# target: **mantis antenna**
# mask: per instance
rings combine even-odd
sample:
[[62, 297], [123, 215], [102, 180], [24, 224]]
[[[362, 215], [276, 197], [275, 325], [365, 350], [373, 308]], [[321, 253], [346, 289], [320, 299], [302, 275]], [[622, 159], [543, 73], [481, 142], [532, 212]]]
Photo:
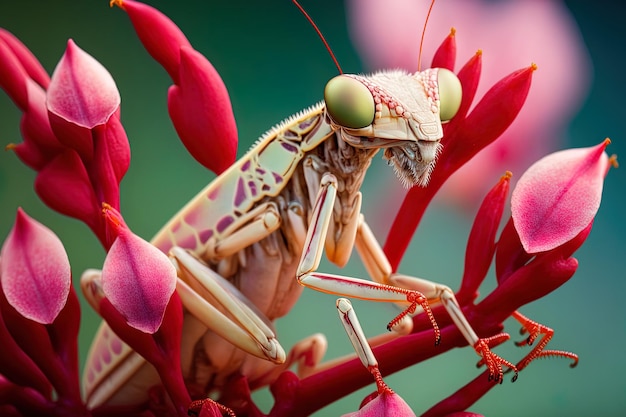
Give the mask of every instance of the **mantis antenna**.
[[335, 55], [329, 45], [325, 38], [318, 27], [310, 16], [306, 11], [299, 3], [297, 0], [292, 0], [296, 6], [301, 12], [312, 26], [318, 35], [325, 46], [340, 74], [344, 74], [337, 60]]
[[429, 19], [432, 10], [435, 2], [435, 0], [432, 0], [428, 10], [426, 18], [424, 24], [420, 42], [418, 60], [418, 66], [417, 70], [421, 72], [421, 61], [423, 46], [425, 35], [426, 29]]

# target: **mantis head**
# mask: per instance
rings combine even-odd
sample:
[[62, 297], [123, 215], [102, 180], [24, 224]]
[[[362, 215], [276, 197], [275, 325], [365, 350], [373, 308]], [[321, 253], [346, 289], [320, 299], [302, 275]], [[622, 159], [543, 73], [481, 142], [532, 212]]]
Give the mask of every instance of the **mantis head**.
[[433, 169], [443, 135], [442, 123], [449, 121], [457, 112], [461, 102], [462, 90], [460, 82], [454, 73], [446, 69], [434, 68], [412, 74], [401, 71], [386, 71], [368, 76], [344, 75], [336, 76], [327, 83], [324, 94], [327, 115], [331, 125], [337, 132], [340, 138], [354, 147], [363, 148], [384, 148], [383, 158], [394, 168], [399, 179], [408, 187], [416, 185], [425, 186]]

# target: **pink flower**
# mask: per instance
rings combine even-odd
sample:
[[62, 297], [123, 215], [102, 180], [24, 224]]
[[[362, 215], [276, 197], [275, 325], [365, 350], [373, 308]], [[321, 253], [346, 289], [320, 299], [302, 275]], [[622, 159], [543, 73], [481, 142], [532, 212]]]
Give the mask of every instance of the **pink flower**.
[[0, 254], [0, 281], [2, 289], [9, 303], [23, 316], [42, 324], [50, 324], [55, 320], [64, 306], [68, 296], [71, 284], [71, 274], [69, 261], [63, 245], [56, 235], [45, 226], [29, 217], [22, 209], [18, 209], [15, 225], [3, 245]]
[[[103, 227], [99, 214], [101, 202], [105, 202], [119, 209], [119, 184], [129, 166], [130, 160], [130, 151], [127, 138], [119, 120], [120, 96], [112, 77], [104, 67], [70, 40], [65, 53], [54, 71], [48, 91], [46, 104], [52, 129], [60, 142], [67, 146], [64, 155], [76, 153], [80, 161], [76, 157], [60, 156], [68, 161], [72, 158], [76, 164], [57, 164], [58, 171], [42, 170], [39, 188], [54, 208], [62, 212], [77, 210], [84, 206], [88, 213], [82, 220], [94, 226], [101, 237]], [[66, 198], [73, 190], [65, 188], [71, 184], [62, 173], [70, 176], [83, 179], [75, 184], [80, 191], [84, 191], [83, 198], [75, 199]]]
[[130, 160], [130, 150], [126, 136], [119, 119], [120, 97], [112, 77], [104, 67], [70, 40], [66, 52], [54, 72], [52, 79], [48, 80], [41, 66], [27, 48], [8, 32], [2, 31], [0, 35], [0, 58], [3, 62], [3, 68], [0, 72], [0, 83], [24, 113], [22, 124], [23, 143], [10, 146], [25, 163], [38, 172], [35, 188], [42, 200], [52, 208], [66, 215], [80, 219], [90, 227], [107, 248], [110, 243], [104, 239], [104, 223], [100, 213], [101, 202], [106, 201], [115, 207], [119, 207], [119, 184], [128, 168]]
[[[495, 2], [486, 0], [448, 0], [435, 3], [426, 29], [423, 58], [432, 57], [438, 41], [453, 26], [459, 35], [459, 45], [463, 51], [474, 51], [480, 47], [484, 54], [483, 81], [477, 92], [482, 94], [511, 68], [537, 63], [539, 70], [534, 81], [535, 86], [529, 94], [527, 104], [516, 120], [497, 142], [482, 152], [450, 179], [442, 191], [444, 199], [454, 203], [476, 203], [486, 191], [486, 184], [506, 170], [518, 173], [539, 157], [556, 148], [564, 139], [566, 125], [580, 107], [590, 84], [590, 63], [578, 28], [564, 5], [559, 1], [535, 1], [513, 0]], [[417, 68], [420, 40], [429, 3], [404, 0], [385, 2], [374, 0], [353, 0], [348, 2], [348, 16], [353, 40], [365, 62], [372, 69], [401, 67], [414, 72]], [[428, 65], [428, 59], [421, 60]]]
[[8, 379], [3, 381], [5, 397], [12, 389], [15, 393], [14, 404], [34, 414], [45, 413], [44, 409], [55, 407], [51, 402], [52, 390], [57, 398], [60, 412], [79, 415], [84, 411], [78, 383], [78, 345], [77, 340], [80, 318], [80, 308], [76, 294], [71, 286], [71, 274], [68, 258], [61, 242], [53, 232], [18, 209], [15, 225], [2, 246], [0, 267], [0, 341], [4, 351], [0, 360], [0, 373]]
[[109, 250], [102, 269], [102, 288], [106, 297], [125, 318], [130, 326], [144, 332], [152, 334], [159, 329], [167, 306], [176, 286], [176, 269], [165, 254], [155, 247], [131, 232], [124, 222], [120, 214], [113, 208], [105, 204], [103, 208], [103, 214], [112, 234], [116, 237]]

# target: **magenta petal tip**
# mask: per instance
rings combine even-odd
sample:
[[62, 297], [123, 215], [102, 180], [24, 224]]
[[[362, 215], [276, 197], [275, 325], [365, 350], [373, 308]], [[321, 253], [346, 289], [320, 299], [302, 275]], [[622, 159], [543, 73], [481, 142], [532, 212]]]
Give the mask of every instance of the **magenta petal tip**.
[[402, 417], [415, 417], [415, 414], [404, 400], [397, 393], [385, 391], [377, 396], [366, 404], [358, 411], [343, 415], [342, 417], [389, 417], [393, 416]]
[[512, 195], [511, 205], [514, 224], [525, 250], [530, 254], [554, 249], [570, 240], [591, 223], [600, 205], [604, 177], [609, 167], [610, 161], [604, 150], [610, 141], [608, 139], [594, 147], [564, 150], [546, 156], [531, 166], [520, 179]]
[[[118, 234], [106, 257], [102, 271], [102, 285], [105, 295], [111, 303], [126, 319], [129, 325], [146, 333], [154, 333], [159, 329], [167, 306], [176, 286], [176, 269], [165, 254], [152, 245], [131, 232], [124, 224], [115, 224]], [[112, 216], [106, 216], [107, 221], [111, 221]], [[109, 207], [105, 210], [115, 210]]]
[[14, 226], [2, 247], [0, 254], [0, 280], [3, 291], [8, 301], [22, 316], [42, 324], [49, 324], [53, 322], [65, 305], [71, 285], [71, 270], [68, 257], [60, 240], [52, 231], [26, 214], [23, 210], [19, 207]]
[[107, 122], [109, 118], [119, 107], [121, 99], [113, 78], [107, 70], [94, 58], [76, 45], [73, 41], [69, 40], [65, 53], [55, 69], [47, 93], [47, 105], [49, 112], [65, 120], [82, 127], [90, 129]]

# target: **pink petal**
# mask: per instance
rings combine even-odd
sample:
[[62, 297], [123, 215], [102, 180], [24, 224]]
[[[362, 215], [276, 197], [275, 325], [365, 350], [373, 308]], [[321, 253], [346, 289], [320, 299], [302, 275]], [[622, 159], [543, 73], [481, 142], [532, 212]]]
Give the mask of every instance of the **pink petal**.
[[179, 136], [188, 150], [197, 161], [218, 174], [228, 168], [235, 160], [237, 145], [237, 129], [228, 93], [220, 76], [208, 60], [198, 52], [188, 47], [181, 47], [180, 52], [181, 57], [180, 68], [180, 84], [170, 87], [168, 95], [168, 107], [170, 115]]
[[92, 151], [92, 147], [88, 129], [106, 123], [112, 114], [116, 112], [120, 105], [120, 96], [114, 81], [109, 72], [96, 60], [77, 46], [73, 41], [69, 39], [67, 49], [54, 71], [47, 93], [47, 106], [52, 127], [59, 140], [71, 147], [78, 150], [80, 154], [90, 156]]
[[595, 147], [566, 150], [554, 153], [543, 158], [530, 167], [520, 179], [512, 195], [512, 214], [514, 223], [524, 248], [529, 253], [533, 253], [550, 250], [563, 244], [573, 238], [591, 223], [600, 205], [604, 177], [609, 167], [609, 159], [604, 150], [610, 141], [606, 140]]
[[366, 404], [358, 411], [346, 414], [342, 417], [415, 417], [414, 413], [408, 405], [398, 394], [385, 391]]
[[118, 236], [109, 250], [102, 269], [102, 287], [106, 297], [111, 303], [126, 319], [130, 326], [147, 333], [154, 333], [159, 329], [167, 306], [176, 284], [176, 270], [165, 254], [130, 231], [123, 222], [120, 214], [110, 206], [106, 206], [103, 211], [108, 224], [117, 230]]
[[22, 315], [27, 318], [42, 324], [49, 324], [53, 322], [65, 304], [68, 296], [71, 283], [71, 272], [68, 257], [60, 240], [52, 231], [26, 214], [20, 207], [17, 213], [15, 224], [4, 244], [1, 251], [0, 270], [0, 281], [2, 285], [2, 289], [9, 303]]

